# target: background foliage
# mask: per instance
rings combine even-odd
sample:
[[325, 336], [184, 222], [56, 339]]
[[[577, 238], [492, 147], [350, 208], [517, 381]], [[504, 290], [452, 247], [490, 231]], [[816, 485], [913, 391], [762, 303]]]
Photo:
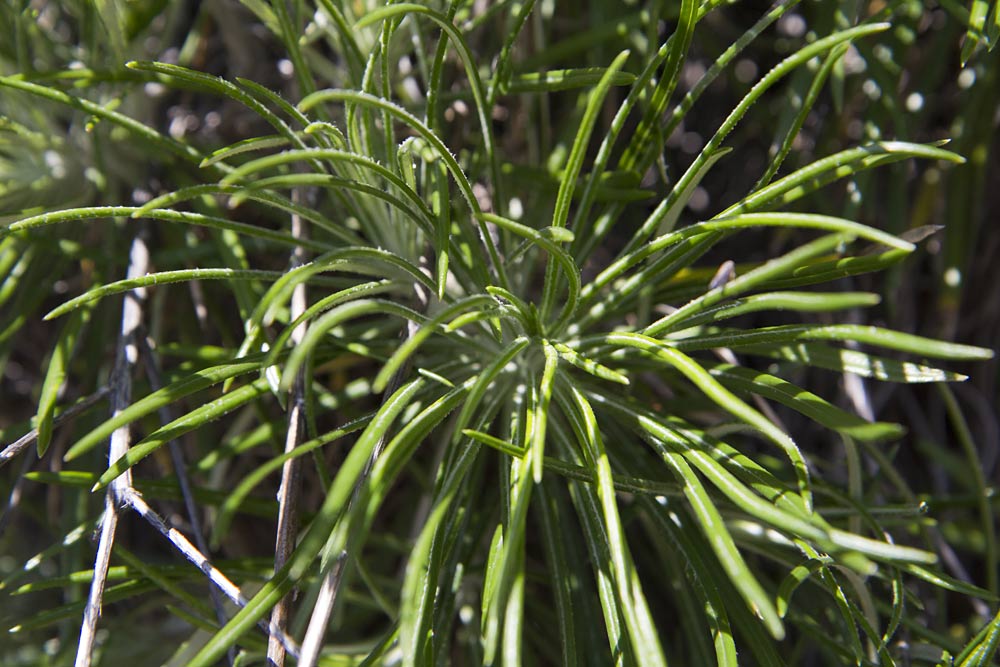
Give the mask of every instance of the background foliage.
[[[0, 444], [0, 490], [8, 500], [0, 524], [0, 663], [14, 665], [81, 664], [80, 630], [100, 542], [112, 547], [94, 656], [103, 664], [262, 664], [269, 659], [325, 664], [992, 664], [1000, 632], [995, 514], [1000, 373], [990, 351], [1000, 339], [997, 208], [998, 3], [844, 2], [429, 2], [7, 2], [0, 9], [0, 200]], [[243, 610], [211, 593], [206, 577], [140, 516], [156, 511], [235, 583]], [[111, 497], [121, 517], [114, 540], [99, 535], [99, 517]], [[275, 606], [288, 611], [286, 647], [272, 646], [255, 624], [285, 627]], [[131, 450], [107, 456], [107, 441], [131, 433]], [[276, 541], [299, 544], [275, 562]], [[120, 296], [146, 286], [142, 300]]]

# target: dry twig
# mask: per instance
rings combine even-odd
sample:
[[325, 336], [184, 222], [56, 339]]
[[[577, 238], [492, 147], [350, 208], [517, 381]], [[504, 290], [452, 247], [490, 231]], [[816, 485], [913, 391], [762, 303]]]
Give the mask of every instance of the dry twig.
[[[84, 614], [75, 663], [75, 667], [90, 667], [97, 623], [101, 608], [104, 588], [118, 519], [117, 504], [122, 502], [131, 486], [131, 472], [127, 471], [112, 482], [105, 495], [105, 506], [93, 577]], [[127, 408], [131, 401], [132, 374], [139, 355], [137, 338], [141, 329], [143, 303], [146, 296], [146, 289], [137, 289], [126, 293], [123, 304], [121, 328], [115, 365], [110, 381], [112, 418]], [[132, 240], [127, 277], [132, 280], [148, 273], [149, 254], [141, 232]], [[130, 427], [126, 424], [112, 432], [109, 447], [108, 464], [114, 463], [127, 452], [130, 442]]]
[[[278, 496], [279, 506], [278, 524], [276, 531], [274, 568], [276, 572], [288, 561], [294, 547], [297, 527], [296, 516], [299, 492], [300, 462], [298, 457], [290, 457], [284, 462]], [[305, 431], [305, 369], [301, 369], [297, 375], [289, 397], [289, 417], [284, 453], [292, 451], [302, 442]], [[289, 592], [272, 609], [271, 625], [283, 631], [287, 624], [290, 603], [293, 593]], [[285, 660], [285, 651], [279, 637], [272, 635], [269, 640], [267, 658], [269, 667], [283, 667]], [[292, 321], [300, 316], [307, 308], [306, 284], [300, 282], [293, 291], [290, 314]], [[292, 215], [292, 235], [302, 239], [305, 234], [305, 226], [299, 215]], [[293, 252], [291, 265], [293, 269], [305, 262], [305, 249], [298, 245]], [[305, 335], [306, 326], [302, 324], [292, 332], [292, 344], [299, 344]]]

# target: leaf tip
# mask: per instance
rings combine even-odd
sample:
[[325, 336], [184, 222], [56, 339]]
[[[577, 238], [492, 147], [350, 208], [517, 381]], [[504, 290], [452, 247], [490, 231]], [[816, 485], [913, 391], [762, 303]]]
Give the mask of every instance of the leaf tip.
[[963, 69], [967, 64], [976, 49], [977, 44], [976, 40], [970, 39], [967, 35], [962, 47], [960, 57], [960, 65]]

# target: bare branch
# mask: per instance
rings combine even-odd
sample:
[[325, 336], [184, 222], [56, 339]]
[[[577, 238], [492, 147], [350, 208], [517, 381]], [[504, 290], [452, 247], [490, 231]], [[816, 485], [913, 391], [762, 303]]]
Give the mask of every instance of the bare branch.
[[[296, 514], [299, 495], [300, 462], [298, 457], [290, 457], [284, 462], [278, 496], [279, 506], [278, 523], [276, 531], [274, 568], [277, 572], [287, 562], [294, 548], [297, 528]], [[305, 433], [305, 368], [297, 374], [289, 396], [289, 418], [285, 444], [285, 453], [291, 452], [300, 444]], [[271, 624], [283, 631], [287, 624], [290, 603], [293, 593], [289, 592], [279, 600], [272, 611]], [[293, 290], [289, 317], [293, 320], [300, 316], [307, 308], [306, 283], [299, 283]], [[267, 658], [269, 667], [283, 667], [285, 660], [285, 651], [278, 638], [273, 635], [269, 640]], [[305, 226], [300, 216], [294, 214], [291, 219], [292, 235], [304, 239], [306, 232]], [[306, 260], [306, 251], [299, 245], [292, 253], [291, 268], [301, 266]], [[293, 344], [301, 343], [307, 327], [304, 322], [294, 330], [291, 337]], [[292, 196], [296, 198], [300, 195], [297, 189]]]
[[[348, 562], [349, 553], [343, 552], [329, 564], [324, 576], [320, 592], [314, 605], [305, 637], [299, 662], [299, 667], [315, 667], [326, 630]], [[353, 505], [360, 493], [360, 489], [385, 445], [388, 434], [383, 433], [374, 447], [364, 470], [355, 485], [347, 510]], [[408, 360], [391, 377], [383, 395], [383, 402], [394, 394], [411, 371], [411, 364]], [[426, 311], [430, 296], [426, 289], [417, 283], [415, 290], [420, 309]], [[419, 327], [417, 323], [410, 321], [404, 330], [401, 343], [415, 335]]]
[[[131, 486], [131, 471], [127, 471], [112, 482], [105, 496], [105, 510], [101, 523], [101, 531], [94, 568], [94, 573], [84, 613], [75, 663], [75, 667], [90, 667], [97, 624], [101, 611], [103, 593], [118, 519], [116, 503], [122, 500]], [[137, 289], [126, 293], [123, 304], [121, 327], [115, 364], [110, 381], [112, 417], [116, 416], [128, 407], [131, 401], [133, 369], [138, 359], [137, 337], [141, 329], [143, 303], [146, 297], [146, 289]], [[148, 273], [149, 254], [141, 232], [132, 240], [127, 277], [132, 280]], [[108, 463], [114, 463], [127, 452], [130, 442], [130, 429], [128, 423], [115, 430], [110, 437]]]
[[[184, 557], [201, 570], [216, 587], [229, 599], [241, 608], [248, 604], [248, 600], [242, 593], [239, 587], [235, 584], [223, 573], [215, 567], [204, 553], [191, 543], [183, 533], [168, 524], [168, 522], [153, 510], [137, 490], [129, 488], [124, 499], [126, 505], [135, 511], [178, 549]], [[299, 649], [295, 642], [282, 630], [262, 619], [258, 624], [269, 635], [278, 637], [284, 649], [294, 656], [298, 656]]]
[[[111, 389], [106, 386], [68, 407], [53, 419], [53, 427], [56, 428], [85, 411], [109, 395]], [[36, 427], [0, 451], [0, 468], [36, 442], [38, 437], [38, 430]]]
[[[188, 476], [182, 448], [178, 442], [172, 439], [168, 444], [174, 469], [196, 545], [203, 554], [210, 553], [204, 534]], [[152, 390], [156, 391], [164, 386], [153, 347], [147, 338], [139, 338], [146, 374]], [[217, 588], [210, 585], [209, 591], [216, 617], [222, 627], [226, 623], [227, 617], [222, 599]], [[159, 410], [162, 423], [169, 424], [174, 420], [174, 414], [168, 405]], [[235, 661], [235, 651], [231, 647], [227, 658], [231, 666]]]
[[307, 630], [302, 645], [302, 651], [299, 663], [300, 667], [311, 667], [315, 665], [318, 657], [336, 598], [341, 582], [348, 554], [344, 551], [340, 553], [326, 573], [316, 600]]

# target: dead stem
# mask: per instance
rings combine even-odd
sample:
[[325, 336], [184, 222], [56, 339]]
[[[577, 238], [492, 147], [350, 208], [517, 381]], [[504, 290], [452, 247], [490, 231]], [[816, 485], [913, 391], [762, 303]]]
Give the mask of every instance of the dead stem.
[[[202, 528], [197, 507], [193, 495], [182, 448], [176, 440], [171, 439], [168, 444], [172, 462], [195, 543], [202, 554], [207, 554], [209, 550]], [[146, 374], [151, 390], [155, 392], [163, 387], [162, 378], [153, 347], [147, 338], [139, 339]], [[210, 586], [209, 591], [216, 617], [221, 627], [225, 625], [227, 617], [222, 599], [216, 587]], [[159, 410], [161, 421], [165, 424], [173, 423], [174, 414], [168, 405]], [[235, 662], [235, 651], [231, 646], [227, 656], [230, 666]]]
[[[315, 667], [329, 620], [347, 567], [350, 554], [344, 551], [330, 562], [324, 576], [322, 585], [312, 611], [303, 644], [298, 667]], [[384, 447], [388, 437], [388, 433], [383, 433], [374, 447], [363, 472], [356, 482], [347, 510], [354, 504], [366, 479]], [[383, 394], [383, 402], [395, 393], [409, 374], [411, 369], [411, 364], [408, 360], [392, 376]], [[426, 289], [419, 285], [415, 287], [417, 299], [421, 310], [426, 311], [430, 296]], [[400, 344], [416, 334], [419, 326], [413, 321], [407, 323]]]
[[[92, 394], [80, 400], [76, 403], [68, 407], [53, 419], [53, 428], [57, 428], [78, 415], [84, 412], [109, 395], [111, 389], [105, 385]], [[38, 430], [36, 427], [0, 451], [0, 468], [36, 442], [38, 437]]]
[[[220, 591], [240, 607], [246, 606], [247, 602], [240, 589], [211, 563], [205, 554], [207, 550], [197, 548], [181, 533], [171, 526], [150, 507], [132, 485], [131, 471], [127, 470], [111, 483], [105, 496], [105, 510], [100, 523], [101, 529], [91, 586], [84, 613], [75, 667], [90, 667], [96, 630], [118, 518], [118, 507], [126, 507], [135, 511], [173, 544], [185, 557], [199, 568]], [[131, 378], [144, 342], [141, 337], [142, 307], [146, 290], [135, 290], [126, 294], [122, 317], [122, 325], [117, 359], [110, 382], [112, 417], [127, 408], [131, 400]], [[128, 273], [130, 279], [146, 274], [148, 270], [148, 251], [140, 235], [133, 242]], [[129, 448], [130, 430], [127, 424], [112, 433], [109, 451], [109, 462], [114, 462], [124, 455]], [[282, 630], [262, 620], [259, 624], [266, 633], [278, 639], [286, 652], [297, 655], [297, 646]], [[182, 478], [183, 460], [178, 467], [178, 480]], [[190, 486], [185, 503], [189, 502]]]
[[[126, 471], [111, 483], [105, 495], [105, 510], [101, 523], [101, 529], [93, 576], [84, 613], [75, 663], [75, 667], [90, 667], [97, 624], [101, 611], [103, 593], [118, 519], [117, 508], [131, 486], [131, 471]], [[115, 364], [110, 380], [112, 418], [128, 407], [131, 401], [133, 371], [138, 358], [137, 336], [141, 330], [143, 304], [146, 297], [146, 290], [140, 288], [126, 293], [123, 303], [121, 327]], [[148, 274], [149, 254], [141, 230], [132, 241], [127, 278], [134, 279]], [[126, 424], [113, 431], [110, 439], [108, 459], [111, 465], [127, 452], [130, 442], [130, 427]]]
[[[184, 557], [201, 570], [215, 587], [240, 608], [245, 607], [248, 601], [238, 586], [212, 564], [205, 554], [191, 543], [180, 531], [170, 525], [151, 508], [138, 491], [130, 487], [125, 494], [125, 504], [135, 511], [178, 549]], [[297, 657], [299, 650], [295, 642], [280, 629], [261, 619], [257, 625], [271, 636], [277, 636], [286, 652]]]
[[[279, 509], [275, 543], [274, 571], [278, 571], [284, 566], [294, 549], [297, 527], [296, 514], [300, 492], [300, 462], [298, 457], [290, 457], [284, 462], [278, 495]], [[291, 452], [300, 444], [306, 431], [305, 424], [305, 367], [296, 376], [289, 397], [289, 416], [284, 453]], [[271, 625], [283, 631], [287, 624], [290, 603], [295, 593], [290, 592], [281, 598], [272, 610]], [[299, 283], [294, 289], [291, 300], [290, 319], [295, 321], [307, 308], [306, 283]], [[285, 660], [285, 650], [278, 638], [272, 635], [269, 639], [267, 657], [269, 667], [283, 667]], [[305, 226], [300, 216], [294, 214], [291, 219], [292, 234], [297, 238], [305, 238]], [[298, 246], [292, 251], [291, 269], [302, 265], [307, 260], [304, 247]], [[300, 344], [305, 334], [306, 327], [304, 323], [294, 329], [291, 337], [293, 344]], [[292, 195], [296, 200], [300, 193], [297, 189]]]

